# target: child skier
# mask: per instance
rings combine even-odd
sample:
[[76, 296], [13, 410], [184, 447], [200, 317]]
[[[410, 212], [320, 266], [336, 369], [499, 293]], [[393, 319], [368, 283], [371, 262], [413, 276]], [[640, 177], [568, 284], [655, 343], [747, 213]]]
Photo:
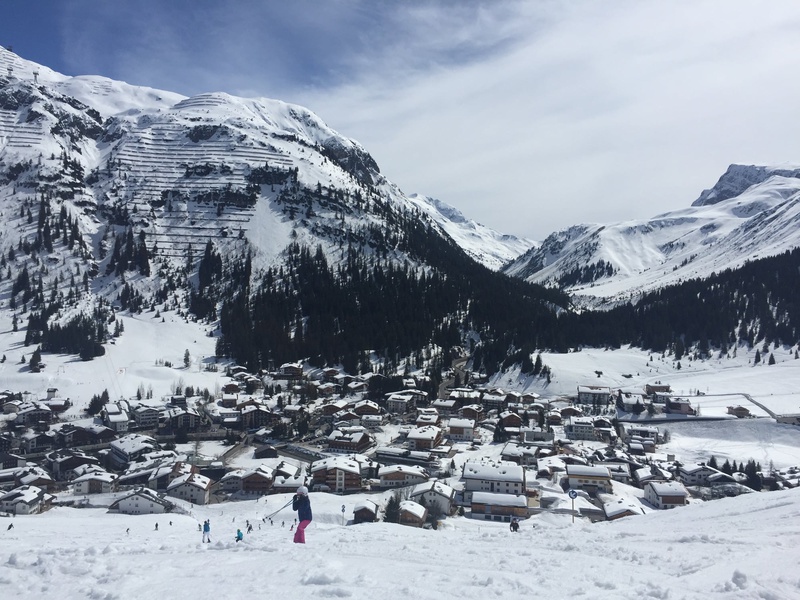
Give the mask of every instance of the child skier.
[[294, 543], [305, 543], [305, 539], [304, 532], [306, 528], [312, 520], [312, 512], [308, 495], [308, 490], [306, 486], [300, 486], [292, 502], [292, 506], [293, 510], [297, 511], [300, 522], [297, 527], [294, 537]]
[[243, 534], [241, 530], [239, 529], [237, 529], [236, 538], [235, 538], [237, 543], [243, 540]]

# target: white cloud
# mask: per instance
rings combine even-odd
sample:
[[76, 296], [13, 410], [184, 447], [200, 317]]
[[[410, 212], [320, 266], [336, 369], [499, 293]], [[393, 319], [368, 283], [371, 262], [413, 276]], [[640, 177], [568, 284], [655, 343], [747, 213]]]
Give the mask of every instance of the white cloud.
[[387, 176], [407, 191], [436, 196], [460, 208], [466, 215], [502, 231], [541, 238], [556, 229], [585, 221], [604, 222], [646, 217], [687, 205], [732, 162], [776, 163], [800, 160], [800, 128], [795, 113], [800, 81], [794, 74], [800, 36], [800, 3], [784, 1], [757, 4], [740, 0], [713, 0], [664, 3], [632, 1], [374, 2], [341, 0], [334, 2], [142, 2], [126, 7], [117, 3], [75, 2], [65, 21], [65, 53], [74, 73], [92, 72], [189, 94], [217, 90], [250, 96], [270, 96], [307, 105], [332, 126], [365, 144]]

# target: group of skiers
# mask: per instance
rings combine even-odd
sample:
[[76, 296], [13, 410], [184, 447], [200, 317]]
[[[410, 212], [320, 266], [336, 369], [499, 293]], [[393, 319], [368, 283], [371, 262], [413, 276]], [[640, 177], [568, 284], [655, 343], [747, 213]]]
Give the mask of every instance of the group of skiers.
[[[293, 510], [297, 511], [299, 522], [295, 531], [293, 541], [296, 543], [305, 543], [305, 530], [312, 520], [312, 512], [307, 487], [303, 485], [299, 487], [291, 502]], [[201, 526], [197, 527], [202, 530], [202, 543], [211, 543], [210, 534], [210, 520], [206, 519]], [[243, 540], [244, 534], [241, 529], [237, 528], [235, 539], [237, 543]], [[253, 532], [253, 525], [247, 520], [246, 527], [248, 533]], [[290, 530], [295, 529], [293, 524]], [[272, 523], [271, 517], [269, 522]], [[156, 531], [158, 527], [156, 523]]]

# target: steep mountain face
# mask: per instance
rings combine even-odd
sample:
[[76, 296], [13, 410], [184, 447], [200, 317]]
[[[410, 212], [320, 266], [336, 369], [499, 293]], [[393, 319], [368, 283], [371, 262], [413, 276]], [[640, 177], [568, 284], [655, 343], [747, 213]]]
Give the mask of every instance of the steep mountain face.
[[733, 165], [715, 187], [703, 193], [693, 207], [664, 214], [645, 221], [634, 221], [605, 225], [580, 225], [550, 235], [539, 248], [533, 249], [504, 268], [505, 273], [533, 282], [562, 286], [571, 293], [577, 303], [592, 306], [616, 304], [639, 297], [643, 293], [695, 278], [706, 278], [723, 270], [736, 268], [753, 259], [781, 254], [800, 245], [800, 171]]
[[[219, 351], [256, 367], [270, 359], [291, 360], [302, 354], [327, 363], [347, 359], [351, 365], [369, 348], [399, 358], [426, 347], [459, 345], [459, 328], [505, 329], [487, 309], [491, 292], [511, 287], [530, 323], [540, 309], [545, 316], [565, 298], [491, 273], [467, 257], [458, 241], [495, 268], [526, 242], [503, 239], [462, 219], [433, 218], [429, 203], [409, 198], [383, 176], [370, 154], [356, 142], [338, 134], [307, 109], [275, 100], [238, 98], [220, 92], [187, 97], [90, 76], [66, 77], [0, 48], [0, 211], [9, 218], [0, 241], [0, 252], [7, 275], [0, 288], [13, 309], [28, 311], [29, 342], [48, 350], [74, 351], [53, 341], [54, 325], [79, 327], [75, 334], [92, 340], [80, 353], [90, 355], [105, 338], [106, 328], [75, 319], [94, 310], [96, 320], [113, 319], [112, 305], [135, 311], [184, 310], [221, 327]], [[467, 235], [449, 236], [448, 230], [458, 233], [472, 228], [477, 237], [492, 240], [493, 248], [482, 256]]]
[[503, 234], [465, 217], [460, 211], [440, 200], [412, 193], [408, 198], [415, 205], [441, 227], [469, 256], [490, 269], [499, 270], [502, 266], [539, 244], [533, 241], [507, 234]]

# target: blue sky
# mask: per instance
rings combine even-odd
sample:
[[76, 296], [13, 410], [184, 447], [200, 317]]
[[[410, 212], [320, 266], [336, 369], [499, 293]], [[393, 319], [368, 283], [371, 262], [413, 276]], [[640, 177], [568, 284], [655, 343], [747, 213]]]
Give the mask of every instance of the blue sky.
[[432, 195], [460, 209], [465, 215], [503, 232], [540, 239], [553, 231], [581, 222], [610, 222], [649, 217], [689, 205], [705, 187], [710, 187], [731, 163], [800, 164], [800, 120], [795, 116], [800, 92], [800, 2], [783, 0], [761, 3], [732, 0], [623, 1], [555, 0], [396, 1], [376, 0], [169, 0], [107, 1], [93, 0], [5, 0], [0, 7], [0, 44], [11, 45], [18, 54], [68, 75], [95, 74], [190, 95], [210, 91], [277, 98], [309, 107], [338, 131], [361, 142], [375, 157], [385, 175], [406, 191]]

